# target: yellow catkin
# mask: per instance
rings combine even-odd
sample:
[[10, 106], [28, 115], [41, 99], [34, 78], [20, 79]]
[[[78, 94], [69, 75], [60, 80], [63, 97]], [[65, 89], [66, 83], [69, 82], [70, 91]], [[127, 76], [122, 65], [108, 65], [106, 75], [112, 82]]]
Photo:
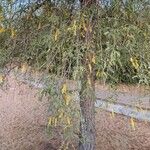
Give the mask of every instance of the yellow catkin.
[[96, 72], [96, 77], [101, 77], [101, 72], [99, 71]]
[[0, 21], [2, 21], [4, 19], [2, 14], [0, 14]]
[[6, 30], [2, 27], [0, 27], [0, 33], [6, 32], [4, 31]]
[[91, 87], [91, 84], [92, 86], [90, 78], [88, 78], [88, 83]]
[[71, 99], [70, 95], [66, 95], [64, 96], [65, 104], [68, 106], [71, 100]]
[[87, 31], [87, 28], [85, 24], [85, 21], [83, 21], [83, 27], [84, 31]]
[[74, 34], [75, 37], [77, 33], [77, 29], [76, 20], [74, 20], [73, 28]]
[[132, 58], [131, 56], [130, 60], [132, 64], [132, 66], [136, 69], [140, 68], [139, 67], [139, 64], [137, 59], [136, 58]]
[[135, 61], [135, 66], [134, 64], [135, 69], [138, 69], [139, 67], [138, 61], [136, 59]]
[[92, 64], [93, 62], [95, 65], [96, 61], [96, 60], [95, 56], [93, 56], [92, 60]]
[[133, 58], [131, 56], [130, 60], [132, 64], [133, 61]]
[[63, 116], [63, 112], [60, 112], [59, 116], [58, 117], [58, 118], [62, 118]]
[[67, 117], [67, 124], [70, 125], [71, 124], [71, 120], [70, 117]]
[[67, 85], [65, 84], [63, 84], [61, 92], [62, 94], [66, 94], [67, 90]]
[[58, 119], [56, 118], [54, 118], [54, 125], [56, 128], [57, 124]]
[[113, 118], [115, 117], [115, 114], [113, 109], [111, 113]]
[[52, 125], [52, 117], [49, 117], [48, 124], [49, 126]]
[[68, 106], [70, 102], [70, 97], [68, 96], [67, 95], [66, 104]]
[[135, 122], [133, 118], [131, 117], [130, 121], [132, 129], [135, 130]]
[[52, 125], [55, 125], [55, 117], [52, 117]]
[[59, 33], [59, 28], [58, 30], [57, 28], [54, 36], [54, 40], [57, 41], [60, 31]]
[[115, 117], [114, 112], [111, 112], [110, 115], [111, 119], [113, 119]]
[[16, 31], [13, 29], [11, 29], [11, 38], [14, 38], [16, 35]]
[[88, 64], [90, 73], [92, 73], [92, 68], [91, 64]]

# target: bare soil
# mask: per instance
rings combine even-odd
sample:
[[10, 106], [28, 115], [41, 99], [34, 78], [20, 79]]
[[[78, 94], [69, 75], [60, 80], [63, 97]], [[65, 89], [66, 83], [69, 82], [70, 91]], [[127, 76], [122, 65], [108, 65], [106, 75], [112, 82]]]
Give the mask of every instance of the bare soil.
[[[7, 90], [0, 89], [0, 150], [58, 150], [59, 140], [55, 139], [50, 140], [50, 139], [46, 133], [45, 128], [49, 114], [48, 113], [48, 101], [45, 100], [41, 101], [38, 100], [37, 89], [34, 89], [24, 84], [19, 83], [15, 80], [14, 76], [8, 76], [8, 84], [9, 86]], [[132, 130], [130, 123], [130, 118], [116, 114], [114, 118], [109, 115], [112, 113], [97, 109], [96, 118], [97, 143], [97, 150], [150, 150], [150, 123], [136, 121], [136, 130]]]
[[150, 150], [150, 123], [146, 122], [135, 121], [135, 130], [132, 129], [131, 124], [130, 118], [128, 118], [128, 117], [116, 114], [114, 118], [112, 116], [110, 112], [106, 112], [101, 110], [97, 110], [96, 119], [97, 139], [97, 150]]

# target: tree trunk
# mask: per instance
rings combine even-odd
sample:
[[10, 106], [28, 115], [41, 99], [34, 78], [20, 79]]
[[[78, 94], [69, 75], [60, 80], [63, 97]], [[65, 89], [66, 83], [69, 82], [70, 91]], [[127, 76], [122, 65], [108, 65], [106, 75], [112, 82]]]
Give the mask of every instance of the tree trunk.
[[[86, 75], [83, 80], [82, 83], [82, 89], [80, 95], [80, 100], [81, 114], [80, 131], [80, 137], [79, 150], [95, 150], [95, 116], [95, 105], [94, 107], [95, 102], [94, 81], [92, 77], [93, 76]], [[88, 82], [88, 83], [86, 82], [87, 80]], [[90, 81], [90, 85], [89, 83]]]
[[[80, 131], [80, 135], [79, 150], [95, 150], [95, 140], [96, 136], [95, 125], [95, 78], [95, 71], [94, 67], [95, 67], [94, 63], [92, 61], [93, 56], [95, 55], [94, 52], [94, 51], [87, 49], [86, 53], [85, 51], [84, 62], [83, 61], [85, 69], [85, 70], [83, 78], [81, 81], [80, 103], [81, 112]], [[87, 29], [85, 39], [85, 43], [89, 44], [92, 40], [92, 34], [94, 34], [90, 31], [89, 27], [93, 27], [93, 20], [88, 22], [90, 23], [87, 25]], [[89, 8], [91, 5], [96, 4], [96, 0], [80, 0], [81, 6], [81, 8]]]

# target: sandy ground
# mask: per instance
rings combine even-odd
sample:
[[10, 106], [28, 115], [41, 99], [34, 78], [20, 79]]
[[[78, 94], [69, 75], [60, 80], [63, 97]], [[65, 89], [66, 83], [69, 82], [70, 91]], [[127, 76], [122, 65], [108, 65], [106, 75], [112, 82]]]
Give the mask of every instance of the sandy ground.
[[[9, 86], [7, 90], [0, 90], [0, 150], [57, 150], [58, 141], [54, 139], [51, 141], [45, 131], [45, 127], [47, 122], [48, 112], [48, 108], [47, 101], [43, 100], [42, 102], [38, 100], [38, 96], [36, 94], [38, 91], [24, 84], [21, 84], [15, 80], [13, 76], [10, 76], [8, 82]], [[150, 123], [136, 121], [136, 131], [132, 130], [130, 123], [130, 119], [124, 116], [119, 115], [115, 115], [115, 118], [110, 117], [110, 113], [101, 110], [97, 110], [96, 117], [97, 142], [97, 150], [150, 150]]]
[[97, 150], [150, 150], [150, 123], [135, 121], [135, 130], [132, 129], [130, 121], [130, 118], [120, 115], [115, 115], [115, 117], [113, 118], [111, 117], [111, 113], [100, 110], [97, 111], [96, 119], [97, 139]]

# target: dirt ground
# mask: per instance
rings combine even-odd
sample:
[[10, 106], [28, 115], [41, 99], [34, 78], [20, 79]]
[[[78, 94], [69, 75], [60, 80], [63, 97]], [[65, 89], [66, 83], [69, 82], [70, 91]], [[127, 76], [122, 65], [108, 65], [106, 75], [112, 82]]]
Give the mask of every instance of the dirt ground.
[[[9, 86], [7, 90], [0, 89], [0, 150], [57, 150], [58, 143], [57, 139], [50, 140], [46, 133], [45, 128], [47, 121], [48, 115], [48, 105], [46, 100], [40, 101], [38, 99], [37, 90], [33, 89], [25, 84], [21, 84], [15, 80], [13, 76], [10, 76], [8, 82]], [[114, 118], [111, 117], [109, 112], [97, 109], [96, 118], [97, 142], [97, 150], [150, 150], [150, 123], [141, 122], [136, 120], [136, 130], [132, 130], [130, 123], [130, 118], [116, 114]]]
[[139, 121], [135, 121], [135, 130], [132, 129], [130, 121], [130, 118], [120, 115], [115, 115], [115, 117], [113, 118], [111, 117], [111, 113], [100, 110], [97, 111], [96, 119], [97, 139], [97, 150], [150, 150], [150, 123], [141, 122]]

